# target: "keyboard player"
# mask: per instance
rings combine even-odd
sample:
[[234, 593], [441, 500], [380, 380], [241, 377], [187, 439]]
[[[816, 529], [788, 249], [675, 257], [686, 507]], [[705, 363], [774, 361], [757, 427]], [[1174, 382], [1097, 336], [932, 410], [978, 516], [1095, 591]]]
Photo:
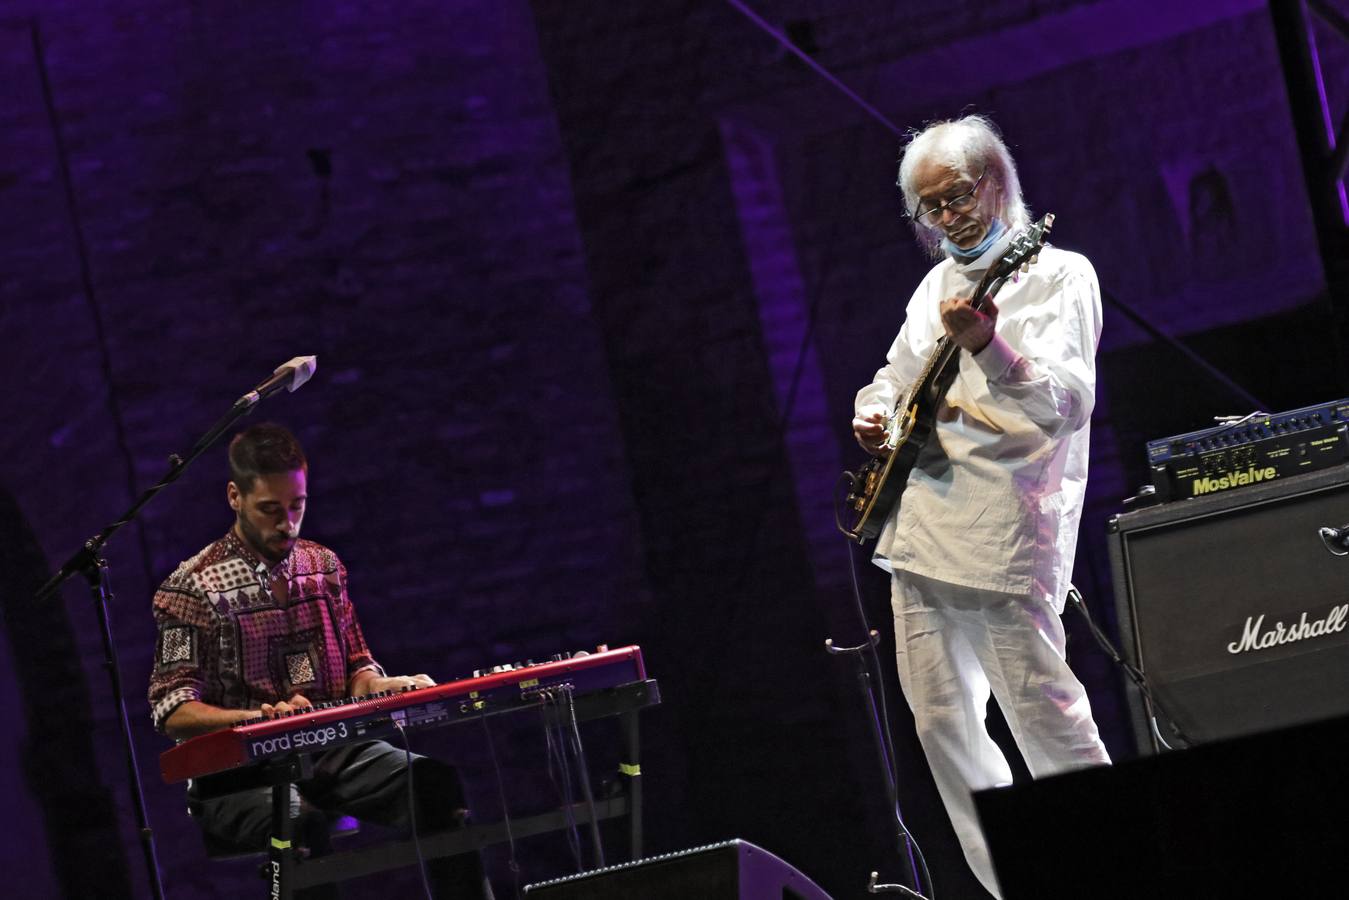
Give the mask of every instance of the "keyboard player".
[[[149, 698], [155, 728], [178, 741], [237, 724], [240, 720], [270, 718], [322, 702], [435, 683], [426, 675], [388, 676], [369, 651], [348, 593], [345, 567], [331, 549], [299, 537], [307, 500], [307, 461], [298, 440], [282, 426], [264, 422], [239, 433], [230, 443], [227, 500], [236, 517], [229, 532], [183, 563], [162, 584], [152, 600], [158, 635]], [[406, 752], [383, 741], [367, 741], [317, 753], [312, 777], [292, 786], [292, 812], [298, 811], [301, 796], [312, 808], [405, 829], [409, 819]], [[189, 788], [189, 806], [199, 827], [218, 842], [241, 849], [265, 849], [270, 835], [271, 789], [264, 787], [210, 798], [196, 797]], [[444, 762], [413, 754], [418, 831], [432, 832], [461, 825], [467, 813], [455, 768]], [[490, 898], [492, 894], [476, 853], [428, 861], [428, 875], [438, 898]], [[327, 850], [325, 832], [309, 834], [316, 854]]]

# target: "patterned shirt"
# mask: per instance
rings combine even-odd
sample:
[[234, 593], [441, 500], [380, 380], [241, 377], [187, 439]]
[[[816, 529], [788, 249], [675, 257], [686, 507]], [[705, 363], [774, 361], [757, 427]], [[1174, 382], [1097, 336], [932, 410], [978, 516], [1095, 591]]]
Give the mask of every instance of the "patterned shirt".
[[[166, 719], [183, 703], [194, 699], [222, 708], [251, 710], [301, 694], [315, 703], [346, 698], [352, 676], [366, 668], [384, 674], [369, 652], [347, 592], [347, 570], [330, 549], [309, 540], [298, 540], [285, 560], [270, 568], [231, 531], [182, 564], [162, 584], [152, 600], [158, 631], [154, 670], [150, 679], [149, 698], [154, 726], [162, 733]], [[286, 589], [275, 598], [270, 585], [284, 582]]]

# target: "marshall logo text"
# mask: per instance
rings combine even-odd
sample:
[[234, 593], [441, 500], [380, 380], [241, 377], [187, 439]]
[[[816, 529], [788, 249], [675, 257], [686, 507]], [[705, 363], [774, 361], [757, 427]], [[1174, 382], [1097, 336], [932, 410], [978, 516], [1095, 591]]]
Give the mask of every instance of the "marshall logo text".
[[1302, 613], [1300, 619], [1291, 626], [1287, 626], [1281, 621], [1277, 622], [1270, 628], [1262, 631], [1265, 615], [1247, 618], [1240, 640], [1228, 644], [1227, 649], [1230, 654], [1238, 654], [1251, 651], [1268, 649], [1276, 646], [1328, 635], [1346, 630], [1349, 614], [1349, 604], [1343, 604], [1333, 608], [1324, 618], [1309, 621], [1306, 611]]

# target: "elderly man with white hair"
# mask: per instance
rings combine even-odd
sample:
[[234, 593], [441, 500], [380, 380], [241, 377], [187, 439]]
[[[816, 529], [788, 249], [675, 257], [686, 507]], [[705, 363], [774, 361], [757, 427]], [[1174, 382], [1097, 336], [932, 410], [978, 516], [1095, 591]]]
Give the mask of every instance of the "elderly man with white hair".
[[986, 731], [985, 716], [991, 691], [1032, 774], [1037, 777], [1108, 761], [1083, 686], [1067, 665], [1061, 614], [1068, 590], [1084, 496], [1102, 305], [1094, 269], [1082, 255], [1046, 246], [1027, 273], [1007, 282], [996, 297], [979, 307], [970, 295], [1029, 220], [1012, 156], [990, 121], [978, 115], [931, 125], [915, 136], [903, 155], [898, 181], [919, 241], [938, 260], [910, 299], [901, 329], [875, 379], [857, 394], [853, 430], [861, 446], [873, 454], [886, 452], [886, 422], [944, 334], [960, 347], [956, 377], [936, 410], [935, 426], [914, 463], [897, 508], [879, 535], [873, 561], [891, 573], [899, 677], [938, 788], [971, 869], [992, 895], [1000, 893], [972, 800], [971, 792], [1012, 782], [1007, 760]]

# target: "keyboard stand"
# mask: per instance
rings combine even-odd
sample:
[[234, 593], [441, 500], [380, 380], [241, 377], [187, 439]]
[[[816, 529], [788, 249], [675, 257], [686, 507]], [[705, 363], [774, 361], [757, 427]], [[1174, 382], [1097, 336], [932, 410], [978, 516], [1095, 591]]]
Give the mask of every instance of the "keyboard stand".
[[[269, 841], [267, 875], [269, 900], [291, 900], [296, 889], [346, 880], [388, 870], [417, 864], [416, 843], [411, 839], [371, 846], [312, 859], [302, 857], [293, 845], [294, 823], [290, 815], [290, 785], [313, 775], [310, 754], [295, 754], [243, 771], [210, 776], [197, 782], [218, 785], [206, 792], [212, 796], [266, 784], [272, 787], [272, 835]], [[627, 817], [629, 859], [636, 860], [642, 855], [642, 784], [638, 717], [642, 709], [661, 702], [657, 681], [651, 679], [598, 691], [574, 698], [577, 722], [614, 716], [618, 718], [627, 759], [619, 767], [627, 782], [625, 796], [594, 800], [594, 822]], [[477, 824], [419, 837], [423, 860], [475, 851], [506, 840], [559, 831], [593, 822], [589, 805], [583, 802], [512, 820], [509, 836], [504, 822]], [[550, 711], [550, 717], [561, 719], [561, 712]], [[501, 713], [538, 707], [518, 707]]]

